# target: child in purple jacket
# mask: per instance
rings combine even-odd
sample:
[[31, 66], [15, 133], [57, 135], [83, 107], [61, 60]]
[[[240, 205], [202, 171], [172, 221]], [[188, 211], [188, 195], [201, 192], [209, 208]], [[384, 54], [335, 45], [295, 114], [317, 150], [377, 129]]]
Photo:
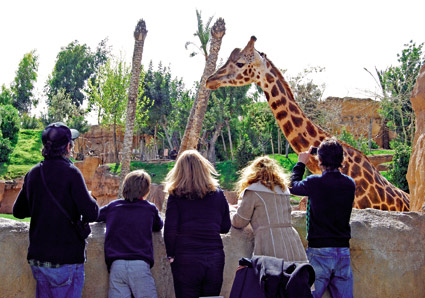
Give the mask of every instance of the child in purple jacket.
[[118, 199], [101, 208], [99, 217], [97, 221], [106, 222], [106, 231], [104, 248], [105, 252], [105, 261], [110, 272], [109, 289], [108, 297], [157, 297], [155, 284], [150, 269], [154, 264], [152, 237], [152, 232], [157, 232], [161, 230], [163, 226], [163, 222], [155, 205], [146, 200], [150, 190], [151, 179], [149, 175], [141, 169], [130, 173], [126, 176], [123, 182], [123, 195], [124, 199]]

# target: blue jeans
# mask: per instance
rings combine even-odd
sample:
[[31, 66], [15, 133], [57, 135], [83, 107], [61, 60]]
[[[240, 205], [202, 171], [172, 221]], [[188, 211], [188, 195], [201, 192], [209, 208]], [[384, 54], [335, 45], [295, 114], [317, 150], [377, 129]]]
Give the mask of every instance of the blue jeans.
[[54, 268], [31, 266], [32, 273], [36, 281], [36, 298], [59, 298], [63, 297], [72, 298], [81, 298], [84, 281], [84, 264], [70, 264], [68, 265], [64, 265], [58, 268]]
[[157, 294], [154, 280], [151, 273], [150, 266], [147, 262], [140, 260], [115, 260], [112, 264], [109, 277], [109, 289], [108, 298], [125, 298], [129, 297], [142, 298], [157, 298]]
[[223, 281], [223, 275], [225, 259], [223, 250], [221, 252], [199, 255], [176, 255], [175, 259], [171, 266], [173, 276], [174, 286], [176, 298], [196, 298], [206, 296], [219, 296]]
[[322, 297], [323, 293], [328, 289], [332, 297], [351, 298], [353, 297], [353, 276], [350, 261], [350, 250], [346, 247], [337, 247], [315, 248], [307, 247], [307, 255], [310, 263], [313, 267], [315, 271], [316, 277], [314, 285], [315, 289], [313, 292], [313, 297]]

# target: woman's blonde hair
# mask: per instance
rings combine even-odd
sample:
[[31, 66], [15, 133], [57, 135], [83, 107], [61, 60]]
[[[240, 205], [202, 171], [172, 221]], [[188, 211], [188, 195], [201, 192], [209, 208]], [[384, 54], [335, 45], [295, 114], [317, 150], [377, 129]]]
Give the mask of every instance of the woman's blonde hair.
[[185, 150], [178, 158], [174, 167], [166, 176], [164, 191], [169, 194], [177, 196], [183, 196], [189, 199], [199, 199], [204, 197], [208, 192], [215, 191], [218, 186], [218, 180], [213, 176], [218, 176], [218, 174], [211, 163], [196, 150]]
[[286, 190], [290, 182], [290, 175], [286, 173], [282, 167], [273, 159], [272, 159], [267, 156], [261, 156], [252, 161], [249, 165], [240, 171], [240, 177], [236, 184], [236, 191], [239, 198], [243, 191], [249, 186], [254, 183], [259, 182], [268, 188], [274, 191], [274, 186], [280, 186], [282, 190]]

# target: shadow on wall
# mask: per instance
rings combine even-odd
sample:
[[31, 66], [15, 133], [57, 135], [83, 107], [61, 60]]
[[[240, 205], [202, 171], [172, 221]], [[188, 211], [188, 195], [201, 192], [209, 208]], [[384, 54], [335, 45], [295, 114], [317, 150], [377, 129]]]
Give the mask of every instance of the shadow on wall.
[[[358, 210], [354, 209], [351, 220], [352, 230], [351, 250], [354, 279], [354, 297], [384, 298], [389, 297], [425, 297], [425, 214], [413, 212], [385, 212], [372, 209]], [[0, 218], [0, 288], [1, 298], [16, 297], [34, 297], [35, 285], [29, 266], [26, 260], [29, 224]], [[88, 261], [85, 266], [86, 276], [83, 297], [107, 297], [108, 279], [103, 250], [105, 225], [101, 223], [91, 224], [93, 233], [89, 236], [88, 253]], [[226, 255], [226, 262], [224, 274], [224, 281], [221, 294], [225, 297], [229, 296], [239, 258], [244, 257], [250, 257], [253, 249], [253, 235], [251, 229], [237, 230], [232, 228], [229, 234], [222, 236]], [[154, 233], [155, 264], [152, 271], [157, 286], [158, 298], [174, 298], [172, 275], [165, 252], [163, 238], [161, 233]], [[292, 222], [305, 243], [305, 212], [292, 212]]]

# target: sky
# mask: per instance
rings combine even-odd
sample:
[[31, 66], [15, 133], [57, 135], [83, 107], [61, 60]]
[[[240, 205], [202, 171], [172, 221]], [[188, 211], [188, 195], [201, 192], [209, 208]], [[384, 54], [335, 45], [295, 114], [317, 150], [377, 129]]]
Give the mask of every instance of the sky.
[[35, 49], [39, 57], [38, 79], [35, 92], [42, 97], [42, 90], [55, 65], [57, 54], [72, 41], [77, 40], [95, 50], [100, 41], [106, 38], [114, 56], [123, 56], [130, 64], [134, 46], [133, 33], [139, 19], [145, 20], [148, 32], [145, 41], [142, 62], [147, 68], [151, 60], [156, 68], [159, 62], [166, 66], [170, 66], [173, 77], [183, 78], [187, 89], [191, 88], [194, 82], [200, 80], [205, 64], [202, 54], [191, 58], [185, 47], [187, 40], [199, 44], [194, 34], [197, 28], [196, 9], [200, 10], [204, 21], [214, 16], [211, 26], [220, 16], [226, 22], [226, 29], [219, 56], [218, 64], [224, 63], [234, 48], [244, 48], [252, 35], [258, 37], [255, 46], [258, 51], [263, 52], [278, 68], [287, 70], [287, 74], [294, 76], [308, 67], [318, 66], [326, 68], [323, 73], [311, 77], [316, 84], [326, 84], [324, 96], [372, 98], [379, 90], [376, 81], [364, 68], [374, 72], [375, 67], [382, 70], [392, 65], [397, 65], [397, 55], [411, 39], [419, 44], [425, 41], [423, 14], [425, 10], [425, 0], [388, 1], [376, 0], [339, 1], [323, 0], [299, 0], [295, 1], [279, 0], [217, 0], [213, 1], [175, 0], [141, 0], [137, 1], [121, 0], [114, 1], [84, 0], [65, 1], [61, 0], [15, 0], [1, 2], [0, 35], [0, 84], [9, 87], [14, 78], [19, 63], [25, 54]]

